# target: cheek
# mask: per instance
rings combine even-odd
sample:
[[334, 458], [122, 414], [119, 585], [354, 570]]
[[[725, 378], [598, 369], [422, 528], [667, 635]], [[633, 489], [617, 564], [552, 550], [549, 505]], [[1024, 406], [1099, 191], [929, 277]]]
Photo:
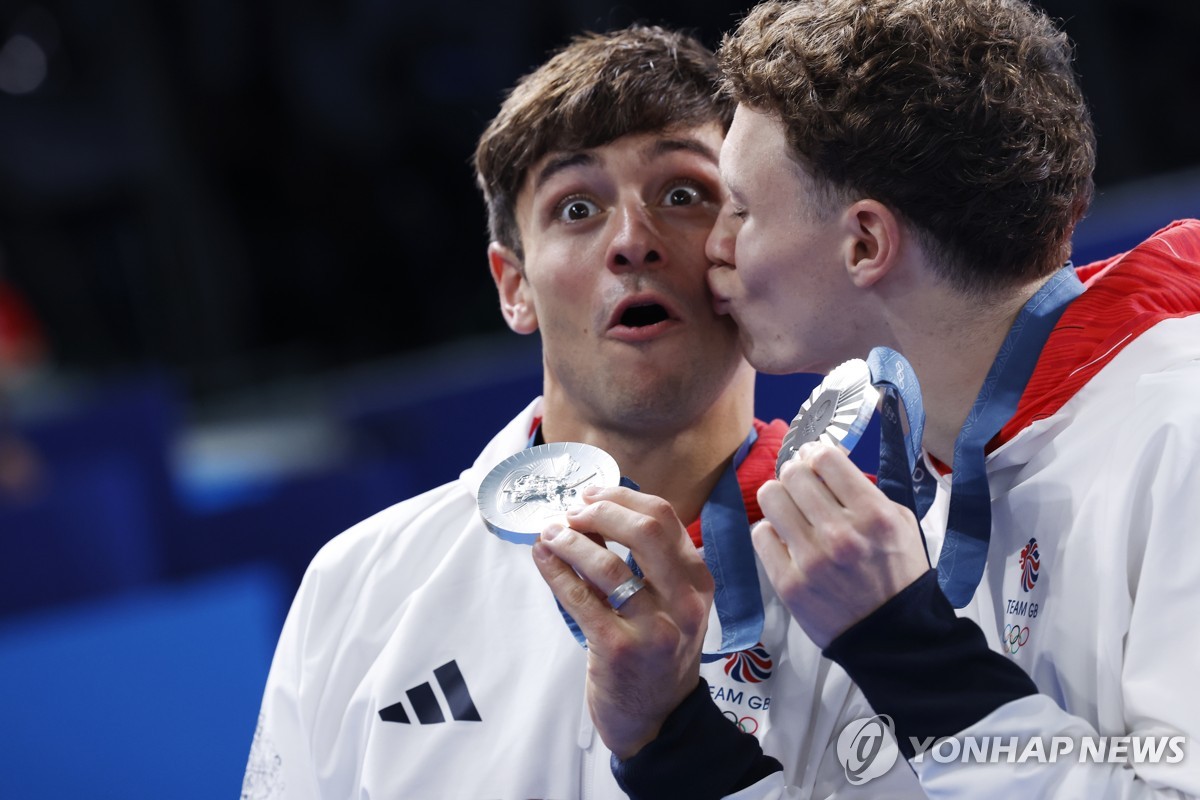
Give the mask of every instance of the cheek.
[[[804, 251], [792, 238], [793, 234], [784, 227], [774, 226], [769, 230], [760, 227], [757, 235], [750, 238], [745, 242], [744, 258], [739, 258], [737, 265], [747, 292], [756, 295], [769, 304], [785, 303], [790, 295], [796, 292], [803, 277], [804, 263]], [[743, 245], [739, 240], [739, 248]]]
[[710, 262], [706, 252], [706, 236], [693, 235], [671, 247], [671, 257], [684, 263], [698, 272], [702, 273], [707, 270]]
[[773, 282], [777, 272], [776, 266], [778, 254], [771, 251], [770, 247], [761, 247], [761, 240], [754, 240], [743, 246], [740, 242], [736, 271], [747, 293], [768, 301], [772, 299], [771, 295], [778, 289]]
[[538, 267], [534, 279], [540, 293], [561, 301], [580, 298], [586, 294], [591, 276], [586, 266], [594, 262], [594, 258], [582, 247], [568, 239], [555, 241], [545, 244], [540, 248]]
[[583, 275], [559, 275], [553, 283], [542, 285], [539, 295], [540, 301], [539, 318], [543, 332], [555, 332], [566, 341], [580, 335], [590, 335], [597, 324], [596, 288], [593, 281], [587, 280]]
[[678, 235], [689, 252], [696, 252], [703, 253], [709, 238], [720, 222], [715, 213], [699, 213], [681, 222], [678, 228]]

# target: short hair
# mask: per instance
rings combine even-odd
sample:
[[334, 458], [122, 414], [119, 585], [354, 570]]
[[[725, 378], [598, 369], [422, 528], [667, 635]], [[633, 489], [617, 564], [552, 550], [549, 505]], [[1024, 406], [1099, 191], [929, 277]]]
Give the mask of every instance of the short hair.
[[727, 130], [732, 118], [733, 102], [718, 93], [718, 70], [713, 52], [691, 35], [654, 26], [637, 25], [605, 34], [587, 33], [576, 37], [544, 64], [518, 81], [481, 137], [475, 153], [476, 177], [487, 206], [490, 237], [523, 256], [515, 214], [516, 199], [530, 167], [551, 151], [588, 149], [606, 144], [626, 135], [718, 122]]
[[1045, 14], [1020, 0], [800, 0], [788, 3], [766, 2], [754, 8], [718, 50], [724, 90], [740, 103], [782, 120], [791, 156], [819, 181], [829, 182], [841, 196], [867, 196], [885, 203], [916, 227], [938, 273], [958, 290], [980, 294], [1041, 277], [1060, 267], [1069, 256], [1071, 233], [1092, 202], [1095, 141], [1089, 113], [1072, 67], [1073, 52], [1067, 37]]

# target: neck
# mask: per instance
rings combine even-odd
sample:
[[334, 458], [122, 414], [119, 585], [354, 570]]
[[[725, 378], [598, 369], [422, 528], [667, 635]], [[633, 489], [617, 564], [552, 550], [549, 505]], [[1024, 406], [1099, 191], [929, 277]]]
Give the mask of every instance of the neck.
[[917, 314], [906, 314], [902, 320], [892, 320], [893, 346], [909, 360], [919, 379], [926, 416], [923, 448], [945, 464], [952, 464], [956, 440], [1016, 316], [1045, 280], [1039, 279], [1018, 289], [981, 299], [964, 297], [940, 284], [927, 288], [927, 300]]
[[546, 442], [575, 441], [601, 447], [615, 458], [623, 475], [638, 483], [641, 491], [667, 500], [685, 525], [696, 519], [724, 470], [749, 432], [753, 422], [753, 387], [755, 372], [743, 363], [714, 401], [689, 418], [683, 413], [666, 413], [657, 422], [629, 424], [622, 420], [601, 420], [583, 415], [578, 407], [564, 403], [561, 394], [548, 385], [546, 389], [542, 433]]

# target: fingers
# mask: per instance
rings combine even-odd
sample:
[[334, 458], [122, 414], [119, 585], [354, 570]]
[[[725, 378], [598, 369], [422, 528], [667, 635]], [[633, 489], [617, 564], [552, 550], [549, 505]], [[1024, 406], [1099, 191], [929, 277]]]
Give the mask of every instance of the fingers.
[[791, 552], [771, 523], [764, 519], [751, 528], [751, 540], [772, 586], [782, 587], [793, 570], [793, 558]]
[[[622, 488], [585, 493], [586, 506], [568, 513], [569, 527], [554, 525], [547, 527], [532, 548], [535, 565], [567, 613], [575, 619], [588, 642], [587, 698], [589, 711], [603, 741], [618, 757], [629, 757], [657, 735], [665, 718], [697, 684], [700, 656], [712, 598], [712, 579], [670, 505], [661, 499]], [[629, 547], [645, 575], [646, 584], [622, 601], [621, 593], [608, 602], [612, 592], [633, 577], [630, 569], [619, 556], [595, 541], [596, 535]]]
[[591, 487], [584, 492], [585, 505], [567, 511], [568, 522], [577, 529], [600, 532], [607, 538], [620, 543], [632, 550], [649, 539], [664, 539], [672, 545], [682, 542], [686, 537], [683, 527], [669, 502], [662, 498], [623, 487]]
[[757, 495], [766, 520], [752, 530], [752, 539], [770, 581], [798, 622], [821, 648], [854, 623], [868, 615], [924, 572], [929, 567], [916, 519], [910, 510], [891, 501], [839, 450], [826, 445], [808, 443], [780, 470], [780, 479], [763, 484]]
[[766, 482], [759, 490], [758, 499], [766, 522], [752, 533], [753, 541], [773, 585], [787, 598], [816, 571], [823, 571], [860, 560], [869, 548], [869, 541], [855, 523], [867, 508], [880, 501], [891, 505], [848, 458], [843, 450], [817, 443], [808, 443], [781, 469], [779, 480]]
[[818, 442], [810, 442], [802, 446], [794, 457], [781, 469], [780, 480], [787, 485], [810, 483], [814, 478], [825, 491], [820, 494], [826, 499], [834, 499], [842, 508], [853, 509], [862, 501], [877, 493], [875, 485], [850, 459], [848, 454], [843, 448], [835, 447]]
[[[623, 560], [603, 546], [598, 544], [587, 535], [559, 525], [552, 525], [547, 527], [534, 547], [535, 564], [564, 608], [586, 629], [585, 619], [600, 619], [613, 613], [606, 597], [632, 577], [633, 573]], [[648, 586], [629, 597], [622, 606], [623, 612], [634, 608], [642, 598], [638, 596], [649, 591]]]
[[597, 622], [601, 614], [610, 614], [611, 610], [590, 584], [580, 579], [570, 565], [558, 558], [548, 546], [539, 541], [534, 543], [532, 550], [535, 565], [556, 598], [562, 606], [580, 625], [586, 631]]
[[845, 450], [825, 447], [814, 450], [807, 457], [814, 471], [825, 483], [844, 507], [853, 508], [862, 500], [866, 498], [883, 496], [876, 485], [851, 459]]
[[892, 504], [848, 457], [844, 450], [815, 442], [806, 444], [781, 470], [779, 480], [765, 483], [757, 495], [764, 514], [775, 526], [778, 533], [790, 547], [801, 546], [807, 541], [808, 545], [824, 550], [844, 536], [850, 535], [870, 517], [891, 513]]
[[[790, 487], [777, 479], [765, 483], [758, 489], [757, 498], [764, 517], [772, 522], [778, 532], [797, 544], [802, 544], [804, 540], [814, 538], [813, 524], [801, 508]], [[794, 486], [800, 481], [796, 476], [789, 474], [792, 479], [790, 486]]]
[[568, 512], [567, 519], [572, 528], [597, 533], [628, 548], [645, 574], [654, 576], [655, 585], [668, 594], [679, 583], [692, 584], [696, 577], [692, 572], [703, 565], [684, 527], [668, 502], [660, 498], [621, 487], [590, 491], [585, 494], [586, 505]]

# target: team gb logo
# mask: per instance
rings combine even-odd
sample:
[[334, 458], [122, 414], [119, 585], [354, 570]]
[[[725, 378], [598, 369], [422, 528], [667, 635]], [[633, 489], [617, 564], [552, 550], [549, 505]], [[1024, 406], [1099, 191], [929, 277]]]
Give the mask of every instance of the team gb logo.
[[1031, 538], [1020, 552], [1019, 563], [1022, 569], [1021, 581], [1023, 590], [1027, 592], [1032, 590], [1037, 581], [1040, 565], [1040, 554], [1036, 538]]

